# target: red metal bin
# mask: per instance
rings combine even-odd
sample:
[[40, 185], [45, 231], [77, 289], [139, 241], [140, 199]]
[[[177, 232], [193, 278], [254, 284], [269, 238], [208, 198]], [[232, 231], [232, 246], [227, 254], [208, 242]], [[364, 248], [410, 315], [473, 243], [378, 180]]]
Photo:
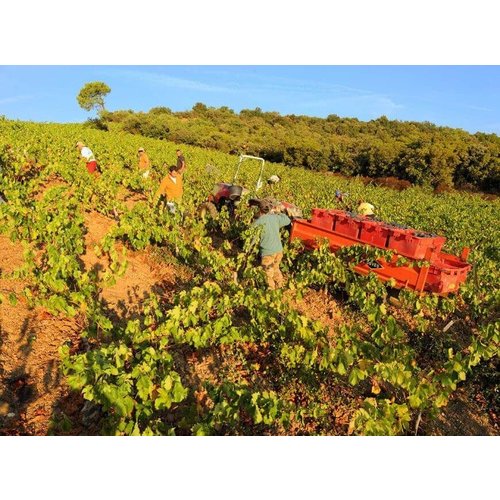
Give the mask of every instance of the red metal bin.
[[427, 278], [427, 290], [435, 293], [444, 294], [457, 291], [460, 285], [466, 281], [467, 275], [472, 266], [453, 255], [440, 253], [431, 266]]
[[419, 237], [415, 231], [411, 229], [401, 229], [388, 226], [389, 228], [388, 248], [392, 249], [404, 256], [415, 259], [424, 259], [427, 254], [427, 250], [435, 248], [435, 237]]
[[386, 248], [388, 238], [390, 234], [389, 229], [385, 226], [378, 222], [367, 219], [362, 220], [361, 226], [361, 230], [359, 238], [362, 242], [370, 245], [374, 245], [382, 248]]
[[335, 231], [340, 234], [355, 239], [359, 239], [359, 235], [361, 228], [362, 220], [358, 218], [353, 217], [343, 214], [338, 214], [336, 218]]
[[430, 258], [431, 261], [433, 261], [437, 258], [443, 247], [446, 241], [446, 238], [441, 236], [431, 235], [430, 234], [418, 231], [414, 231], [414, 236], [418, 238], [426, 238], [432, 240], [429, 246], [433, 248], [433, 252]]
[[332, 215], [332, 216], [334, 220], [333, 230], [335, 230], [335, 227], [338, 217], [341, 216], [345, 215], [345, 211], [337, 209], [331, 209], [327, 211]]
[[334, 225], [335, 221], [335, 214], [330, 210], [314, 208], [313, 207], [312, 212], [311, 223], [316, 226], [324, 228], [329, 230], [333, 230]]

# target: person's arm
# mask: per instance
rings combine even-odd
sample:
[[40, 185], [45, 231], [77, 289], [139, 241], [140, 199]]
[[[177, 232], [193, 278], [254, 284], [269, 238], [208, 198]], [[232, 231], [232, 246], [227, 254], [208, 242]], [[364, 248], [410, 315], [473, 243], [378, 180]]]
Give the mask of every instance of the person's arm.
[[280, 227], [284, 227], [290, 224], [291, 222], [290, 218], [285, 214], [281, 213], [280, 214], [276, 214], [278, 218], [279, 225]]
[[144, 153], [140, 158], [139, 167], [144, 170], [148, 169], [150, 166], [150, 160], [148, 156]]
[[182, 175], [186, 169], [186, 165], [184, 157], [182, 157], [182, 163], [180, 169], [179, 168], [178, 173]]
[[166, 187], [168, 179], [168, 174], [162, 181], [158, 189], [155, 194], [153, 199], [153, 203], [155, 203], [157, 202], [159, 197], [166, 192]]

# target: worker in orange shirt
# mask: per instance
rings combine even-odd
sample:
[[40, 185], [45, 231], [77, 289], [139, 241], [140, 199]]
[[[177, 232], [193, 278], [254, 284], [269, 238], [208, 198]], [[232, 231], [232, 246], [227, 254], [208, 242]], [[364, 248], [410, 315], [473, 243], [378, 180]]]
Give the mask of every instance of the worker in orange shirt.
[[143, 147], [138, 148], [139, 165], [139, 169], [142, 173], [142, 177], [144, 178], [148, 178], [150, 173], [150, 160]]
[[161, 182], [159, 187], [154, 196], [153, 202], [156, 204], [161, 196], [166, 196], [166, 205], [171, 213], [176, 213], [176, 206], [179, 205], [182, 200], [183, 190], [183, 172], [177, 169], [176, 165], [169, 166], [169, 173]]

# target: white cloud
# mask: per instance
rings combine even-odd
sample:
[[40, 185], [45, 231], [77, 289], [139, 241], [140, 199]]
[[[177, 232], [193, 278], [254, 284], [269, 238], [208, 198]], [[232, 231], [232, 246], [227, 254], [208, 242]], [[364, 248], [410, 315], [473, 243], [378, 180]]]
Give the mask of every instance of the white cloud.
[[114, 70], [109, 70], [110, 75], [133, 79], [152, 84], [173, 88], [178, 88], [188, 90], [211, 92], [232, 92], [235, 90], [230, 88], [206, 83], [195, 80], [185, 79], [173, 77], [163, 74], [153, 72], [145, 71], [129, 70], [118, 69]]
[[202, 67], [203, 74], [214, 76], [225, 81], [225, 86], [219, 85], [214, 85], [198, 81], [173, 77], [155, 72], [136, 70], [125, 70], [121, 69], [111, 70], [110, 74], [131, 78], [150, 83], [191, 90], [253, 94], [266, 93], [273, 91], [278, 91], [284, 94], [316, 95], [320, 93], [332, 93], [348, 96], [370, 94], [370, 90], [357, 88], [343, 85], [297, 78], [261, 75], [251, 71], [252, 66], [248, 66], [248, 71], [243, 71], [239, 69], [213, 69], [209, 67]]
[[13, 96], [4, 98], [0, 98], [0, 105], [19, 102], [25, 100], [33, 99], [35, 97], [32, 95], [21, 95], [17, 96]]
[[[330, 113], [335, 113], [341, 107], [344, 111], [347, 106], [351, 111], [352, 116], [357, 116], [361, 114], [366, 114], [372, 117], [377, 117], [383, 115], [389, 115], [396, 111], [406, 107], [393, 101], [390, 97], [377, 94], [366, 94], [362, 95], [347, 95], [327, 97], [323, 99], [314, 100], [302, 103], [304, 107], [330, 109]], [[329, 114], [327, 111], [325, 114]]]
[[338, 94], [353, 95], [367, 94], [372, 92], [370, 90], [338, 84], [307, 79], [273, 75], [263, 75], [251, 71], [252, 67], [249, 65], [249, 71], [243, 71], [239, 69], [222, 69], [212, 70], [204, 68], [205, 71], [223, 78], [230, 78], [238, 82], [238, 86], [246, 91], [265, 92], [271, 90], [277, 90], [282, 92], [297, 93], [317, 94], [318, 92], [325, 93], [329, 92]]
[[466, 105], [463, 107], [470, 109], [480, 111], [491, 112], [492, 110], [488, 108], [480, 106], [472, 105]]
[[[291, 78], [275, 76], [270, 78], [260, 75], [246, 75], [240, 71], [238, 78], [242, 80], [240, 84], [240, 90], [254, 95], [272, 92], [279, 92], [284, 99], [300, 99], [301, 107], [314, 109], [329, 107], [349, 107], [353, 116], [362, 111], [374, 117], [390, 113], [404, 108], [405, 106], [396, 102], [387, 95], [379, 94], [370, 90], [333, 83], [313, 81], [306, 79]], [[318, 94], [323, 97], [315, 98]], [[254, 82], [250, 81], [253, 76]], [[230, 73], [226, 74], [233, 77]]]

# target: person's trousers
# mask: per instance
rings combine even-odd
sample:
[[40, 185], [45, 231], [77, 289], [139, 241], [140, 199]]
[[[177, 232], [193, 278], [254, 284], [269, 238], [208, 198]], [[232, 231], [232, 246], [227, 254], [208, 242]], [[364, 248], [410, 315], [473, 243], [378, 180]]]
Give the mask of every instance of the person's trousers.
[[94, 173], [97, 171], [97, 162], [95, 161], [91, 161], [86, 163], [86, 167], [89, 173], [93, 174]]
[[267, 281], [269, 288], [273, 290], [277, 288], [281, 288], [283, 285], [284, 279], [279, 267], [283, 256], [283, 252], [278, 252], [278, 253], [271, 255], [262, 256], [261, 260], [261, 264], [265, 272]]

